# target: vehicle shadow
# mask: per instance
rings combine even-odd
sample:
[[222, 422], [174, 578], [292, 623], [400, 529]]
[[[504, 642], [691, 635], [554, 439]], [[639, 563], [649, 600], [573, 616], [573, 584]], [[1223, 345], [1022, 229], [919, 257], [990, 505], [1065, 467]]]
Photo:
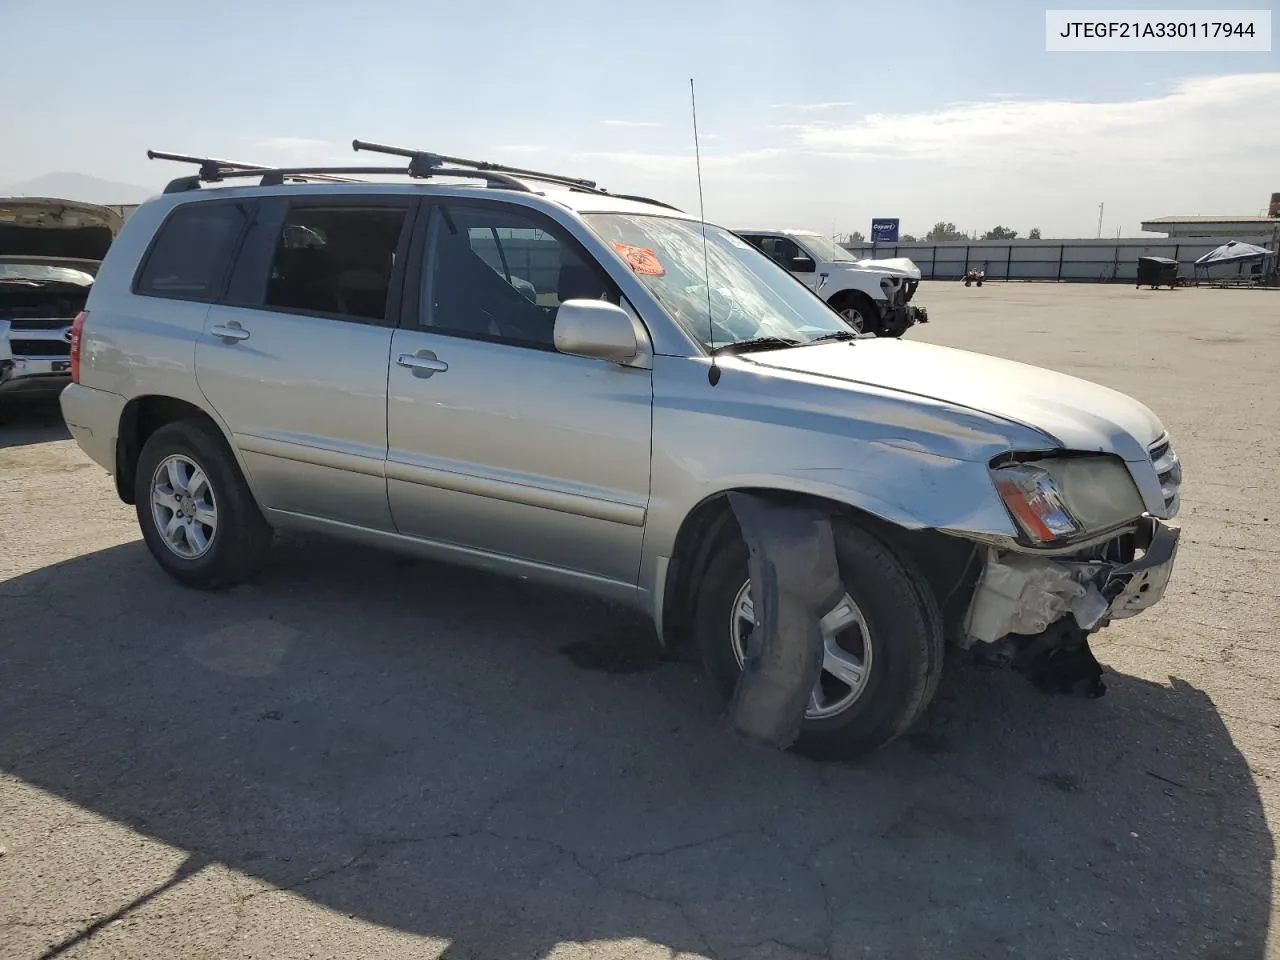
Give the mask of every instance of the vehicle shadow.
[[[259, 581], [218, 596], [183, 590], [162, 577], [139, 542], [77, 558], [1, 583], [0, 768], [32, 785], [187, 853], [178, 872], [137, 899], [106, 904], [45, 956], [97, 935], [114, 919], [164, 923], [163, 901], [209, 863], [225, 864], [256, 883], [222, 903], [247, 937], [280, 906], [258, 880], [352, 917], [445, 941], [444, 957], [495, 960], [547, 957], [559, 943], [627, 940], [716, 957], [1021, 956], [1263, 957], [1271, 907], [1273, 844], [1253, 777], [1208, 696], [1180, 680], [1162, 685], [1108, 672], [1109, 695], [1098, 702], [1045, 697], [1015, 676], [982, 672], [955, 658], [923, 728], [862, 764], [820, 764], [748, 748], [732, 738], [694, 666], [657, 657], [645, 620], [592, 601], [515, 582], [325, 542], [288, 540]], [[15, 836], [0, 868], [0, 913], [49, 918], [82, 897], [40, 863], [42, 836]]]
[[56, 397], [39, 399], [9, 398], [0, 399], [0, 449], [33, 445], [58, 440], [71, 439]]

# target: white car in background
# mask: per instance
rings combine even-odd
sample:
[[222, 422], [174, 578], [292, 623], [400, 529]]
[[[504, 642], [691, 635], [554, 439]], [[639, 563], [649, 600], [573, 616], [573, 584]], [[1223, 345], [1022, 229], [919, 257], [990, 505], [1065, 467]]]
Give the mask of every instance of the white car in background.
[[928, 321], [926, 309], [909, 304], [922, 277], [919, 268], [908, 258], [878, 260], [858, 259], [824, 235], [812, 231], [776, 230], [735, 230], [736, 234], [767, 254], [813, 290], [857, 330], [882, 336], [898, 337], [914, 323]]
[[0, 199], [0, 406], [14, 395], [55, 395], [71, 381], [70, 340], [73, 320], [83, 309], [103, 257], [123, 223], [123, 218], [111, 208], [59, 199], [18, 197]]

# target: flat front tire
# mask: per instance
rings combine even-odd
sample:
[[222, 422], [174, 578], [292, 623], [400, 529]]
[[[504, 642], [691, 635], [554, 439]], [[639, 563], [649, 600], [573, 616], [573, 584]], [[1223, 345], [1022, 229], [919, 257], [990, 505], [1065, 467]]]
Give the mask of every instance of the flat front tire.
[[[851, 759], [886, 746], [911, 728], [934, 697], [943, 664], [943, 630], [937, 603], [917, 571], [883, 542], [856, 524], [836, 521], [836, 550], [846, 596], [821, 619], [824, 648], [823, 673], [810, 701], [795, 750], [819, 759]], [[745, 636], [753, 628], [746, 546], [738, 536], [726, 536], [714, 551], [696, 598], [694, 632], [704, 668], [721, 698], [731, 698], [741, 670]]]
[[155, 559], [170, 576], [187, 586], [211, 590], [232, 585], [254, 574], [266, 560], [272, 535], [224, 439], [213, 425], [197, 420], [183, 420], [158, 428], [144, 444], [136, 469], [134, 492], [135, 508], [144, 540]]

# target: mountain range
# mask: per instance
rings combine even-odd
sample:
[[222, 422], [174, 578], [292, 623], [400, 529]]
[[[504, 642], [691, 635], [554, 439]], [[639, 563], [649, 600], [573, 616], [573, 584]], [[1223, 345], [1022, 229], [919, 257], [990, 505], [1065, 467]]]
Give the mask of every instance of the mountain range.
[[71, 172], [55, 172], [18, 183], [0, 186], [0, 197], [46, 197], [97, 204], [137, 204], [159, 193], [160, 189], [114, 182], [88, 175]]

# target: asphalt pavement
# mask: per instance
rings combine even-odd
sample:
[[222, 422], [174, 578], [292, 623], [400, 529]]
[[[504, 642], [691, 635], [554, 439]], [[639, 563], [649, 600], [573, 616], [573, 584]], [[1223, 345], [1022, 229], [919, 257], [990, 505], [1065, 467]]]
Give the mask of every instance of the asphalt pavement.
[[1273, 838], [1280, 815], [1280, 441], [1280, 294], [1267, 291], [1136, 290], [1129, 286], [923, 283], [919, 296], [934, 321], [906, 335], [1048, 366], [1118, 388], [1148, 403], [1166, 422], [1185, 467], [1182, 549], [1166, 601], [1095, 639], [1109, 693], [1097, 702], [1041, 695], [1021, 678], [950, 658], [937, 700], [916, 733], [860, 764], [822, 764], [745, 747], [730, 735], [696, 664], [658, 651], [643, 617], [569, 594], [321, 540], [283, 538], [263, 576], [221, 595], [183, 590], [159, 572], [105, 474], [78, 451], [52, 407], [5, 408], [0, 425], [0, 958], [442, 957], [454, 960], [696, 956], [762, 960], [821, 957], [1241, 958], [1280, 957]]

